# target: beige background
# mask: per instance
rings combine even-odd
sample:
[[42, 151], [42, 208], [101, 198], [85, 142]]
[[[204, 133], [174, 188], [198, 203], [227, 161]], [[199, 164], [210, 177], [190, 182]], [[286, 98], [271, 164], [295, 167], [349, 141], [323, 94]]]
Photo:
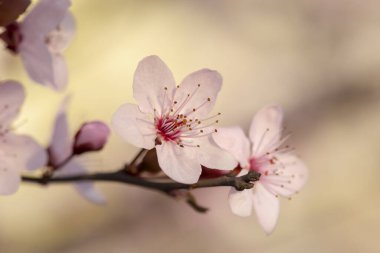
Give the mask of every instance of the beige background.
[[[94, 119], [109, 120], [116, 108], [125, 101], [132, 101], [132, 76], [139, 60], [148, 55], [157, 54], [169, 65], [178, 81], [191, 72], [204, 67], [216, 69], [224, 76], [224, 85], [215, 109], [222, 112], [222, 125], [238, 124], [247, 129], [252, 116], [258, 108], [269, 103], [279, 103], [286, 109], [288, 127], [293, 133], [293, 141], [298, 153], [310, 167], [310, 179], [304, 190], [290, 201], [283, 200], [280, 220], [277, 228], [271, 236], [265, 236], [254, 217], [242, 218], [231, 215], [227, 203], [227, 189], [200, 190], [196, 192], [200, 202], [212, 209], [206, 216], [196, 213], [183, 203], [168, 198], [157, 193], [129, 186], [107, 183], [97, 184], [107, 195], [108, 205], [99, 207], [88, 203], [77, 195], [69, 185], [44, 187], [23, 184], [19, 192], [11, 197], [0, 197], [0, 253], [16, 253], [143, 252], [258, 252], [262, 253], [329, 252], [379, 252], [378, 239], [380, 232], [379, 208], [380, 144], [380, 5], [378, 1], [333, 0], [276, 1], [272, 0], [220, 1], [215, 0], [171, 1], [73, 0], [73, 12], [77, 20], [77, 36], [66, 53], [70, 71], [70, 84], [67, 92], [73, 95], [70, 111], [72, 132], [84, 121]], [[22, 81], [27, 88], [28, 96], [18, 123], [17, 131], [31, 134], [44, 144], [48, 143], [55, 110], [65, 94], [56, 94], [29, 81], [18, 58], [4, 52], [0, 52], [0, 79], [13, 78]], [[114, 169], [130, 159], [137, 149], [113, 136], [102, 154], [82, 157], [82, 161], [93, 171]]]

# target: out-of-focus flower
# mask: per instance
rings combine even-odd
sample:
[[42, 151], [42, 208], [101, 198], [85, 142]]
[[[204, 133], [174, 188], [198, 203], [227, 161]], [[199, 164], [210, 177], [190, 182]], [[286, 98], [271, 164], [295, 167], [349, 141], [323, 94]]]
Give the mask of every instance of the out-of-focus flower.
[[282, 130], [283, 112], [281, 108], [277, 106], [267, 106], [259, 111], [253, 119], [249, 133], [249, 140], [245, 135], [241, 128], [237, 127], [225, 128], [219, 128], [217, 133], [213, 134], [213, 138], [218, 145], [225, 150], [230, 152], [240, 164], [243, 169], [241, 173], [246, 173], [250, 170], [254, 170], [261, 173], [260, 181], [256, 182], [253, 189], [238, 191], [231, 189], [229, 197], [229, 201], [232, 212], [240, 216], [250, 216], [252, 207], [255, 209], [259, 222], [267, 234], [272, 232], [277, 222], [279, 214], [279, 202], [278, 195], [286, 197], [290, 197], [301, 189], [305, 183], [307, 178], [307, 169], [303, 162], [295, 156], [291, 154], [288, 146], [282, 147], [282, 145], [287, 138], [281, 138]]
[[100, 121], [92, 121], [83, 124], [75, 136], [74, 140], [73, 151], [74, 154], [78, 155], [86, 152], [97, 151], [101, 150], [107, 142], [110, 131], [108, 126], [104, 123]]
[[211, 168], [228, 170], [234, 168], [237, 163], [228, 153], [222, 150], [213, 143], [211, 135], [215, 130], [213, 124], [218, 121], [214, 118], [220, 115], [207, 116], [213, 107], [218, 93], [222, 84], [222, 78], [218, 72], [207, 69], [202, 69], [189, 75], [177, 87], [171, 72], [162, 60], [156, 56], [150, 56], [143, 59], [139, 64], [135, 73], [133, 86], [134, 98], [138, 101], [138, 106], [133, 104], [124, 104], [117, 110], [112, 119], [114, 129], [126, 141], [140, 148], [149, 149], [156, 147], [159, 165], [164, 172], [171, 178], [176, 181], [189, 184], [197, 182], [201, 173], [201, 165]]
[[20, 174], [22, 170], [32, 170], [40, 168], [46, 164], [47, 156], [45, 151], [35, 140], [28, 136], [22, 135], [17, 135], [12, 132], [11, 124], [16, 117], [25, 98], [25, 93], [23, 87], [18, 83], [14, 81], [5, 81], [0, 83], [0, 194], [5, 195], [12, 194], [18, 190], [20, 182]]
[[68, 11], [70, 4], [70, 0], [40, 0], [36, 5], [20, 24], [14, 22], [8, 25], [5, 32], [0, 36], [7, 43], [7, 48], [16, 53], [19, 53], [25, 68], [28, 74], [33, 81], [57, 90], [61, 90], [65, 88], [68, 82], [68, 73], [67, 66], [62, 54], [74, 36], [75, 30], [75, 22], [73, 16]]
[[[49, 155], [49, 165], [55, 169], [53, 176], [71, 176], [86, 173], [86, 169], [74, 155], [72, 149], [73, 151], [73, 145], [70, 137], [69, 136], [68, 124], [66, 110], [68, 99], [65, 99], [62, 104], [56, 116], [54, 128], [50, 144], [48, 151]], [[80, 182], [74, 184], [75, 189], [85, 198], [90, 201], [97, 204], [101, 204], [105, 203], [105, 199], [101, 193], [95, 188], [92, 182]]]

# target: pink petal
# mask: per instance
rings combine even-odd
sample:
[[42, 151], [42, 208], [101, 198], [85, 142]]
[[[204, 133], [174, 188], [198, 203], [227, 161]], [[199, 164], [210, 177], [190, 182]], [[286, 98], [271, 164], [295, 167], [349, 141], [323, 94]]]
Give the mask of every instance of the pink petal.
[[49, 149], [50, 163], [53, 165], [57, 165], [64, 161], [67, 157], [71, 155], [71, 143], [69, 135], [68, 123], [66, 109], [69, 101], [69, 97], [66, 97], [61, 104], [55, 119], [54, 127], [53, 128], [53, 132], [50, 143]]
[[69, 12], [67, 12], [64, 18], [59, 25], [60, 29], [60, 30], [64, 32], [64, 36], [61, 38], [65, 38], [64, 39], [62, 42], [62, 51], [67, 48], [67, 47], [69, 43], [73, 38], [75, 34], [76, 26], [75, 20], [73, 15]]
[[150, 119], [148, 114], [142, 113], [137, 105], [127, 103], [118, 108], [118, 110], [114, 114], [112, 118], [112, 125], [117, 134], [118, 134], [125, 140], [133, 145], [141, 148], [150, 149], [154, 148], [156, 138], [155, 129], [153, 123], [153, 119]]
[[[67, 66], [63, 58], [60, 54], [67, 46], [74, 34], [75, 23], [71, 14], [67, 12], [70, 2], [66, 0], [41, 0], [25, 19], [21, 26], [21, 31], [23, 39], [19, 47], [19, 51], [25, 68], [28, 74], [33, 81], [57, 90], [61, 90], [66, 87], [68, 80]], [[49, 44], [45, 41], [49, 37]], [[60, 30], [56, 30], [59, 26]]]
[[[210, 112], [214, 105], [217, 97], [217, 95], [221, 88], [222, 82], [222, 78], [220, 74], [216, 71], [211, 70], [207, 69], [202, 69], [188, 75], [182, 82], [179, 87], [176, 91], [174, 99], [177, 103], [178, 107], [181, 106], [182, 108], [179, 112], [183, 114], [191, 113], [191, 117], [204, 117]], [[184, 106], [180, 105], [184, 104]]]
[[269, 190], [277, 194], [282, 196], [289, 197], [301, 190], [307, 180], [308, 175], [308, 171], [306, 165], [299, 159], [295, 156], [288, 154], [283, 154], [281, 155], [276, 155], [277, 162], [275, 164], [269, 171], [270, 173], [266, 176], [264, 173], [261, 177], [259, 181], [266, 185], [265, 186]]
[[73, 16], [70, 12], [67, 12], [65, 16], [56, 29], [49, 33], [48, 38], [48, 45], [50, 49], [51, 52], [57, 53], [61, 53], [66, 49], [73, 38], [75, 34], [75, 20]]
[[9, 157], [8, 160], [15, 164], [14, 166], [21, 170], [27, 169], [32, 170], [41, 168], [47, 164], [47, 155], [45, 149], [32, 138], [28, 136], [22, 135], [17, 135], [9, 133], [10, 134], [3, 135], [0, 139], [0, 150], [4, 152], [5, 155]]
[[59, 54], [53, 54], [52, 57], [53, 77], [53, 81], [48, 85], [57, 91], [61, 91], [65, 89], [68, 83], [68, 70], [67, 65], [63, 56]]
[[256, 182], [253, 191], [253, 205], [259, 222], [262, 227], [267, 234], [272, 233], [276, 225], [278, 219], [279, 213], [279, 199], [273, 194], [266, 189], [260, 182]]
[[0, 83], [0, 131], [4, 131], [8, 130], [10, 123], [15, 119], [19, 112], [21, 106], [25, 98], [25, 92], [23, 87], [18, 82], [14, 81], [4, 81]]
[[106, 200], [103, 194], [96, 188], [95, 187], [93, 183], [87, 182], [81, 182], [83, 183], [78, 183], [74, 184], [75, 189], [79, 192], [78, 193], [86, 199], [91, 202], [98, 205], [102, 205], [106, 203]]
[[252, 196], [252, 192], [253, 191], [249, 190], [238, 191], [233, 188], [231, 188], [229, 195], [229, 204], [232, 212], [236, 215], [244, 217], [250, 216], [252, 211], [253, 201]]
[[[19, 52], [25, 69], [32, 80], [40, 84], [56, 89], [57, 87], [55, 82], [53, 61], [53, 57], [49, 51], [47, 46], [41, 41], [34, 41], [36, 42], [25, 43], [21, 43], [19, 48]], [[58, 61], [56, 68], [59, 69], [60, 64]]]
[[15, 193], [18, 189], [21, 181], [19, 168], [16, 167], [17, 165], [13, 163], [14, 162], [9, 160], [5, 157], [1, 157], [0, 160], [0, 195], [9, 195]]
[[[105, 203], [105, 199], [102, 193], [95, 188], [93, 183], [91, 182], [78, 182], [80, 183], [75, 183], [74, 186], [78, 193], [83, 197], [89, 201], [95, 204], [103, 204]], [[87, 173], [87, 171], [84, 166], [82, 166], [75, 158], [58, 170], [56, 172], [54, 176], [56, 177], [63, 176], [73, 176]]]
[[26, 16], [21, 25], [22, 32], [26, 40], [31, 40], [40, 39], [46, 36], [50, 32], [57, 27], [64, 18], [66, 14], [68, 9], [71, 4], [69, 0], [40, 0], [27, 16]]
[[265, 152], [270, 151], [275, 145], [279, 143], [281, 137], [283, 116], [283, 112], [281, 107], [273, 105], [275, 106], [267, 106], [258, 111], [254, 117], [252, 121], [249, 133], [249, 136], [253, 144], [252, 147], [252, 155], [257, 157], [261, 155]]
[[243, 131], [240, 127], [230, 127], [228, 128], [217, 128], [218, 132], [214, 133], [212, 136], [217, 145], [228, 152], [233, 155], [236, 160], [240, 163], [240, 166], [245, 167], [249, 166], [250, 148], [250, 143], [248, 139], [245, 135]]
[[133, 90], [134, 97], [137, 101], [140, 109], [142, 112], [151, 113], [152, 114], [155, 108], [160, 115], [162, 109], [168, 107], [171, 103], [170, 99], [172, 98], [175, 87], [175, 83], [174, 78], [171, 72], [164, 62], [157, 56], [149, 56], [140, 61], [134, 75]]
[[226, 151], [221, 149], [212, 139], [211, 137], [203, 138], [197, 142], [201, 146], [198, 148], [196, 148], [198, 161], [204, 166], [211, 169], [230, 170], [234, 169], [238, 164], [235, 158], [231, 154]]
[[182, 148], [174, 143], [169, 142], [165, 142], [162, 144], [156, 146], [159, 165], [166, 175], [178, 182], [188, 184], [192, 184], [197, 182], [200, 176], [202, 170], [200, 164], [195, 157], [195, 153], [193, 149], [188, 147]]

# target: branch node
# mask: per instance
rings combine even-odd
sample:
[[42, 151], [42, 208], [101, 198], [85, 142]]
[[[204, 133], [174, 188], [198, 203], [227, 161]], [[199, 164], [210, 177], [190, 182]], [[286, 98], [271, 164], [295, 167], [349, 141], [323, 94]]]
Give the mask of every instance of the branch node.
[[235, 186], [234, 186], [237, 191], [242, 191], [246, 189], [250, 189], [253, 188], [254, 184], [252, 183], [248, 183], [243, 181], [237, 180], [235, 184]]
[[257, 181], [260, 179], [261, 174], [255, 171], [249, 171], [247, 175], [246, 174], [246, 179], [248, 182], [252, 182]]

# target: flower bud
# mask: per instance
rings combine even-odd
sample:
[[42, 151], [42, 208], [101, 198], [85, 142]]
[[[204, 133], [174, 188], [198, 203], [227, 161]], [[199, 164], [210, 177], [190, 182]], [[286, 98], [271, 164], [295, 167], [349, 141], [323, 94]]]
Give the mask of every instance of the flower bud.
[[100, 121], [91, 121], [93, 122], [84, 123], [77, 132], [75, 136], [73, 147], [73, 154], [78, 155], [86, 152], [95, 151], [101, 150], [103, 148], [107, 141], [110, 131], [109, 127], [104, 123]]

